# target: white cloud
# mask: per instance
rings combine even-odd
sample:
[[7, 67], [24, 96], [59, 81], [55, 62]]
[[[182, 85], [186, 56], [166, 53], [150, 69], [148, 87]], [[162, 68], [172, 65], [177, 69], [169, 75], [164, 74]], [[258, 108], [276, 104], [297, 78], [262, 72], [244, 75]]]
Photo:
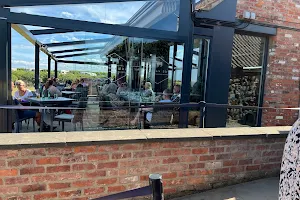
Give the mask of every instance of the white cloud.
[[67, 18], [73, 19], [74, 17], [74, 15], [72, 13], [66, 12], [65, 11], [61, 13], [61, 16]]

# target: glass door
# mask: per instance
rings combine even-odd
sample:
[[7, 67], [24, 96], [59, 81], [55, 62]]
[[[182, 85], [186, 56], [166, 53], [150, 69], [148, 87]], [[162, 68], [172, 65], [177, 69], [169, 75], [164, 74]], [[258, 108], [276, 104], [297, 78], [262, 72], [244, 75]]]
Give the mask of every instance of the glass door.
[[[208, 65], [210, 46], [210, 39], [199, 36], [195, 36], [194, 38], [193, 51], [193, 58], [191, 76], [191, 81], [190, 102], [193, 103], [198, 103], [201, 101], [205, 101], [207, 75]], [[195, 110], [191, 110], [189, 115], [191, 119], [192, 118], [197, 119], [197, 115], [201, 119], [196, 121], [200, 121], [200, 124], [196, 123], [196, 125], [200, 127], [204, 127], [204, 114], [202, 114], [206, 111], [203, 109], [199, 109]], [[201, 114], [199, 116], [199, 110]]]

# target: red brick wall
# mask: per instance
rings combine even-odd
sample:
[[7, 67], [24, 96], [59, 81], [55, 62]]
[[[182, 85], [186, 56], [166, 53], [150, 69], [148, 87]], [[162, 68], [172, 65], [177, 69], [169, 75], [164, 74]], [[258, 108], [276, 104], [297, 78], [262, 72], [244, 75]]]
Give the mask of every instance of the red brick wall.
[[[299, 63], [300, 59], [300, 49], [299, 51], [300, 39], [299, 32], [286, 30], [282, 29], [278, 29], [278, 35], [270, 38], [270, 53], [267, 71], [265, 90], [265, 98], [264, 107], [299, 107], [299, 77], [300, 67]], [[237, 11], [237, 16], [242, 15], [244, 11], [248, 11], [255, 12], [257, 17], [257, 21], [273, 24], [292, 27], [296, 28], [300, 28], [300, 0], [297, 6], [297, 0], [276, 1], [262, 0], [238, 0]], [[298, 117], [298, 111], [268, 110], [264, 110], [262, 120], [264, 126], [281, 125], [292, 125]]]
[[0, 199], [35, 199], [85, 199], [92, 197], [103, 196], [148, 185], [148, 174], [153, 173], [162, 173], [165, 192], [174, 194], [184, 190], [202, 190], [272, 175], [278, 175], [285, 138], [272, 139], [260, 138], [255, 139], [199, 140], [175, 142], [158, 142], [115, 144], [87, 146], [28, 148], [20, 149], [0, 150]]

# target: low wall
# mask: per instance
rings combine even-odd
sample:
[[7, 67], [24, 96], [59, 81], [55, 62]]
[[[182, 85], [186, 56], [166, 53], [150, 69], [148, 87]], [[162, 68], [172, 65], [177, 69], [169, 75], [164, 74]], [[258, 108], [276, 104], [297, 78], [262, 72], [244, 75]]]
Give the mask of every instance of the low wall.
[[280, 165], [286, 134], [290, 127], [276, 127], [272, 128], [239, 128], [205, 129], [150, 130], [107, 131], [99, 132], [49, 133], [17, 134], [0, 134], [0, 199], [85, 199], [107, 195], [148, 185], [148, 174], [153, 173], [161, 173], [163, 177], [164, 190], [167, 195], [178, 195], [183, 191], [198, 190], [204, 190], [263, 177], [279, 175]]

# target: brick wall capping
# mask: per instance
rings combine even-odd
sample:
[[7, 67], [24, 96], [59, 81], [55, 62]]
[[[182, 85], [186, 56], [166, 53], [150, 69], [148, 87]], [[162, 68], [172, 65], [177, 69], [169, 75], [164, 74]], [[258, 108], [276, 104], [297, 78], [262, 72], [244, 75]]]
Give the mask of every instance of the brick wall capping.
[[194, 129], [163, 129], [141, 130], [132, 130], [110, 131], [80, 132], [69, 132], [35, 133], [7, 134], [0, 134], [0, 148], [11, 146], [14, 147], [26, 145], [33, 146], [64, 145], [62, 146], [85, 145], [88, 143], [106, 143], [134, 142], [160, 140], [184, 140], [207, 139], [228, 138], [228, 139], [240, 137], [241, 138], [250, 137], [286, 137], [291, 127], [287, 126], [281, 126], [279, 127], [256, 127], [252, 128], [248, 127], [234, 128], [216, 128]]

